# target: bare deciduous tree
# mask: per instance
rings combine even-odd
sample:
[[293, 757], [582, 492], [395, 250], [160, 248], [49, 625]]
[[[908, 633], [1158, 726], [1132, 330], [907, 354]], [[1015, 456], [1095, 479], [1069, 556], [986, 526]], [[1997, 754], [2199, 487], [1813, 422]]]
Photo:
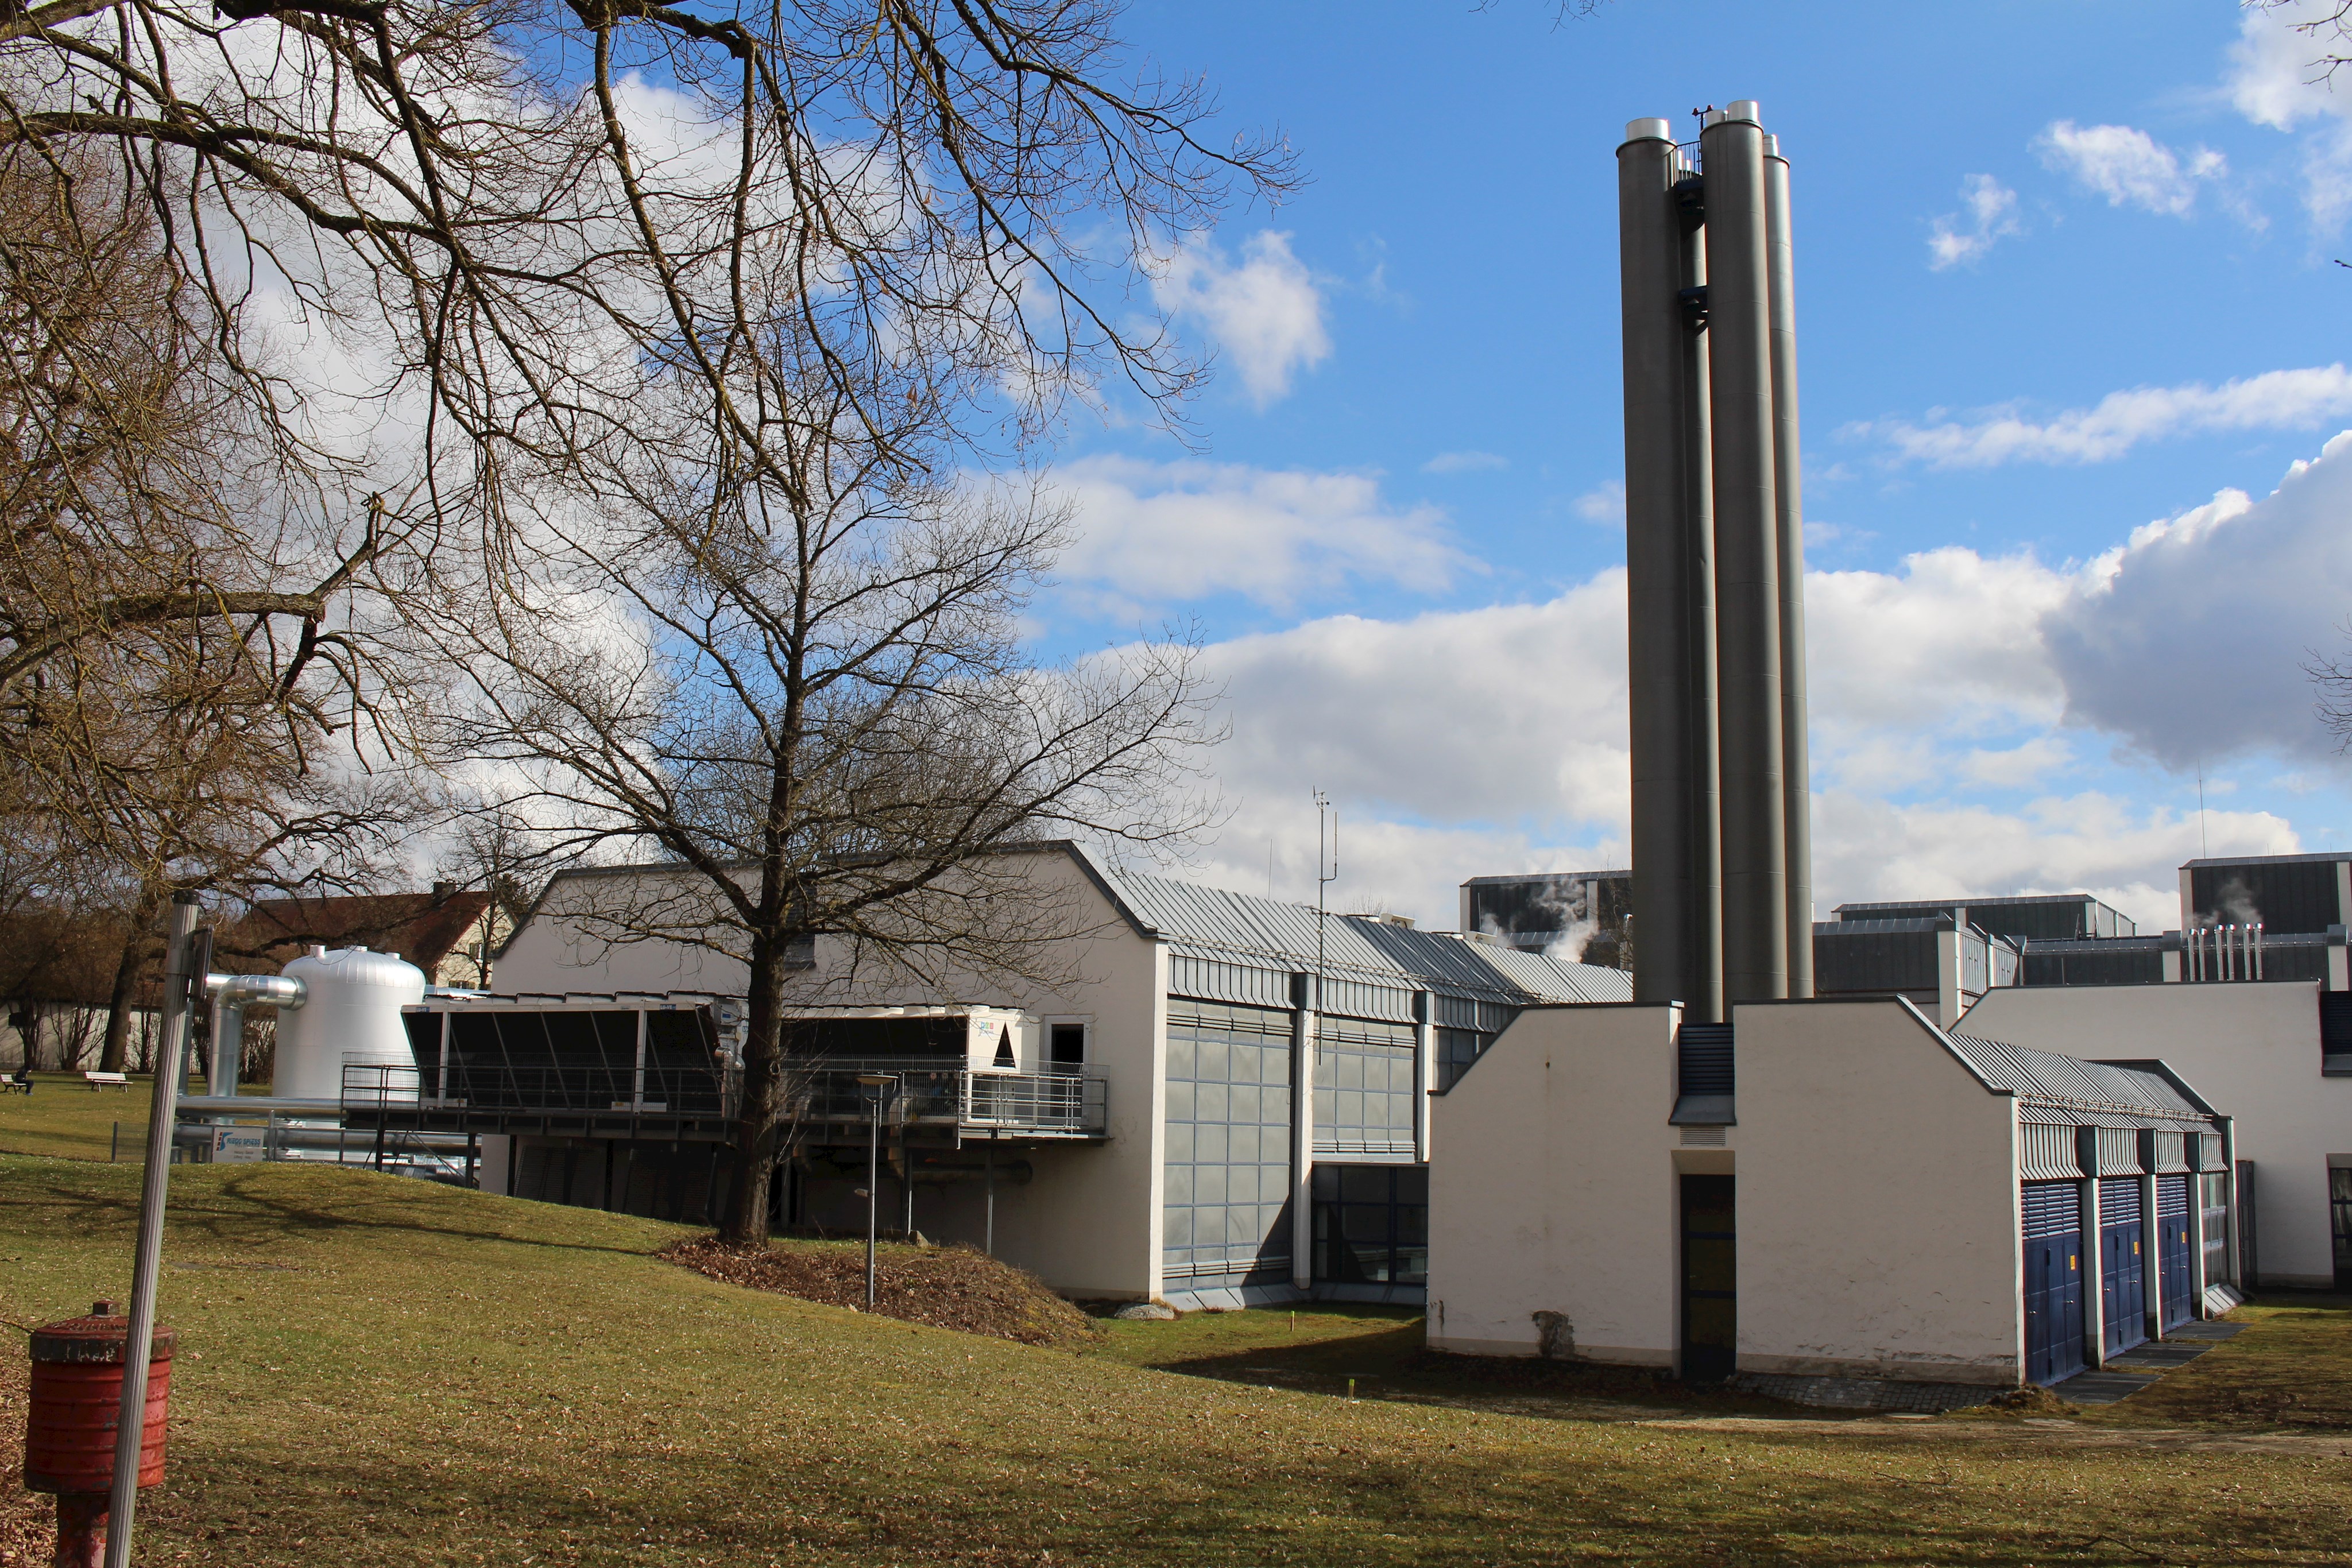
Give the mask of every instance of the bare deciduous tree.
[[609, 943], [661, 939], [725, 951], [750, 967], [738, 1180], [724, 1228], [738, 1241], [761, 1238], [793, 1071], [786, 985], [797, 955], [820, 935], [845, 946], [849, 974], [887, 973], [940, 987], [971, 972], [1050, 982], [1073, 927], [1018, 865], [1018, 852], [1053, 835], [1147, 843], [1187, 834], [1205, 818], [1205, 802], [1185, 788], [1185, 747], [1205, 737], [1206, 710], [1187, 643], [1146, 643], [1055, 668], [1026, 656], [1018, 619], [1065, 532], [1061, 512], [1034, 488], [958, 485], [908, 476], [866, 436], [852, 400], [826, 393], [803, 416], [786, 455], [790, 486], [768, 493], [648, 495], [582, 528], [565, 555], [544, 549], [534, 576], [507, 573], [440, 619], [444, 653], [479, 681], [475, 702], [444, 736], [451, 758], [490, 759], [533, 781], [532, 816], [576, 822], [564, 851], [648, 850], [677, 866], [677, 876], [598, 883], [567, 914]]

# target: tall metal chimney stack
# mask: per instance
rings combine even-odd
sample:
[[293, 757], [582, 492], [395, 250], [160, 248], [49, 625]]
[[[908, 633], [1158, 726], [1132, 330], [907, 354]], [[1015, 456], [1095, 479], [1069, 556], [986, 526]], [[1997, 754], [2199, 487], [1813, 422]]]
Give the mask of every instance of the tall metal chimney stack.
[[1811, 995], [1811, 895], [1803, 634], [1801, 515], [1787, 167], [1751, 99], [1706, 115], [1696, 162], [1662, 119], [1633, 120], [1619, 152], [1625, 419], [1635, 993], [1642, 1001], [1682, 1000], [1693, 1019], [1720, 1021], [1729, 1002]]

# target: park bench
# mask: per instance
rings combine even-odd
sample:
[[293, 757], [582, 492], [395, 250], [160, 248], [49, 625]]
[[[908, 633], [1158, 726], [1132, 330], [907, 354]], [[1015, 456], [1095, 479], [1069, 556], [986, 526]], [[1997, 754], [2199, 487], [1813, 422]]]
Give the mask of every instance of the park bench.
[[108, 1087], [127, 1089], [129, 1081], [127, 1073], [98, 1071], [84, 1071], [83, 1076], [93, 1092]]

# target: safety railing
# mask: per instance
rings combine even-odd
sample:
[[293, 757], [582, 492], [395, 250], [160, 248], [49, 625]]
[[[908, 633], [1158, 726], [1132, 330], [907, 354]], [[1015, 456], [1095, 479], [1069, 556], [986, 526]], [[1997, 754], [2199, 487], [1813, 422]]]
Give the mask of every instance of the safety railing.
[[[1102, 1078], [1076, 1071], [1039, 1073], [910, 1065], [903, 1061], [828, 1062], [823, 1066], [792, 1061], [784, 1069], [782, 1097], [785, 1119], [823, 1123], [866, 1123], [876, 1112], [861, 1075], [889, 1078], [881, 1088], [881, 1115], [885, 1125], [924, 1124], [1063, 1135], [1102, 1135], [1107, 1130], [1107, 1083]], [[341, 1104], [346, 1113], [503, 1112], [522, 1114], [626, 1113], [706, 1117], [735, 1114], [740, 1072], [660, 1071], [597, 1066], [512, 1067], [451, 1062], [447, 1068], [348, 1063], [343, 1070]]]
[[433, 1111], [504, 1112], [535, 1114], [635, 1113], [709, 1118], [732, 1116], [736, 1106], [737, 1074], [730, 1069], [590, 1064], [535, 1066], [454, 1061], [426, 1067], [346, 1063], [342, 1071], [341, 1103], [344, 1111], [421, 1112]]

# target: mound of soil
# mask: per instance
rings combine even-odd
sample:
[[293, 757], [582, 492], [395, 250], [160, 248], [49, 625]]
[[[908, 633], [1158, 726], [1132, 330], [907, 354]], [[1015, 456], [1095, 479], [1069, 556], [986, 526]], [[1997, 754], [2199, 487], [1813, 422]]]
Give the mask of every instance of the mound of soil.
[[2000, 1395], [1974, 1408], [2020, 1416], [2073, 1416], [2080, 1414], [2079, 1408], [2045, 1387], [2027, 1385]]
[[[876, 1312], [915, 1323], [1042, 1345], [1087, 1339], [1096, 1332], [1079, 1311], [1031, 1275], [964, 1245], [926, 1249], [890, 1248], [878, 1256]], [[865, 1311], [864, 1256], [861, 1248], [778, 1244], [764, 1248], [733, 1248], [714, 1236], [690, 1239], [664, 1249], [656, 1256], [727, 1283], [784, 1294], [820, 1303]]]

